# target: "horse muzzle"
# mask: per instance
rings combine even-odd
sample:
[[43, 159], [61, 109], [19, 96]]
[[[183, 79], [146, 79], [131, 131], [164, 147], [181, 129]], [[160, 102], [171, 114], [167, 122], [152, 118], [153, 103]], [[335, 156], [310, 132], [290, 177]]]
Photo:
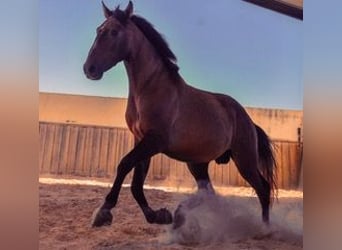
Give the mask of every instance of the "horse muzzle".
[[84, 64], [83, 69], [84, 72], [88, 79], [93, 80], [99, 80], [101, 79], [103, 75], [103, 71], [102, 70], [98, 70], [100, 69], [94, 65], [90, 65]]

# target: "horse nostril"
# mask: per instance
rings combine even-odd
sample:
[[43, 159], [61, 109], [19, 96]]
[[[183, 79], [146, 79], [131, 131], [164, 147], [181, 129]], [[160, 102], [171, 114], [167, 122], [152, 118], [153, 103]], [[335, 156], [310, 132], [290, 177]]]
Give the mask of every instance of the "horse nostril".
[[97, 67], [96, 64], [89, 64], [85, 63], [83, 67], [84, 72], [87, 78], [93, 80], [98, 80], [102, 78], [103, 72], [102, 73], [101, 68]]
[[96, 67], [92, 65], [91, 65], [88, 70], [90, 74], [91, 73], [94, 73], [96, 71]]

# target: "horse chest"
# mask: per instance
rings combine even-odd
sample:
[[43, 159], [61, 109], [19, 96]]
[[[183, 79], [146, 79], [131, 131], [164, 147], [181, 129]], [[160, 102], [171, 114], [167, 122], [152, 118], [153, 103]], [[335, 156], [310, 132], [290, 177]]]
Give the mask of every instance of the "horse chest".
[[137, 139], [140, 140], [143, 138], [144, 134], [140, 124], [139, 121], [136, 121], [133, 125], [131, 131], [132, 129], [132, 132]]
[[141, 124], [141, 120], [140, 122], [139, 117], [137, 114], [134, 116], [128, 117], [126, 116], [127, 123], [130, 130], [132, 132], [136, 139], [140, 140], [142, 139], [144, 135], [143, 130]]
[[[147, 104], [141, 101], [137, 98], [131, 98], [128, 103], [126, 114], [126, 121], [130, 130], [138, 140], [141, 140], [144, 136], [146, 132], [153, 130], [160, 130], [160, 126], [162, 118], [164, 117], [159, 110], [156, 110], [154, 105]], [[165, 130], [165, 126], [161, 128]]]
[[128, 127], [135, 137], [136, 139], [141, 140], [143, 137], [143, 132], [141, 128], [141, 123], [139, 118], [139, 114], [136, 107], [136, 103], [135, 99], [131, 96], [129, 96], [128, 103], [125, 116]]

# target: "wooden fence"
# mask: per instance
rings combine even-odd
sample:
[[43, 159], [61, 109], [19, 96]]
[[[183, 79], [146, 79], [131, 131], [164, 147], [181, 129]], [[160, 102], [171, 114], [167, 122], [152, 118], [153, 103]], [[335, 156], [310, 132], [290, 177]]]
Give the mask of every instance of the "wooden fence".
[[[133, 137], [127, 129], [120, 128], [65, 124], [39, 122], [39, 129], [40, 140], [39, 169], [41, 175], [67, 175], [88, 177], [107, 178], [113, 179], [116, 173], [116, 167], [123, 156], [133, 148]], [[149, 172], [146, 183], [154, 185], [191, 186], [195, 185], [194, 180], [184, 163], [171, 159], [164, 155], [158, 154], [152, 158]], [[275, 141], [276, 149], [276, 158], [278, 165], [277, 176], [278, 174], [278, 187], [288, 189], [298, 187], [301, 170], [301, 147], [297, 142], [281, 141]], [[231, 160], [228, 164], [218, 165], [214, 162], [212, 162], [209, 169], [209, 173], [214, 185], [218, 186], [239, 185], [248, 185], [240, 176], [233, 162]], [[126, 183], [130, 183], [131, 177], [131, 173], [126, 179]]]

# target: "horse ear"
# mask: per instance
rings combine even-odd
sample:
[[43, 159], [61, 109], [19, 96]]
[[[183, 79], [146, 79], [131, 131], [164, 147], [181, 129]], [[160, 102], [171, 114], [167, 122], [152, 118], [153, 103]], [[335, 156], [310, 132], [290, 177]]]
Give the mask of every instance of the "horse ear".
[[108, 18], [112, 15], [112, 11], [108, 9], [108, 8], [104, 3], [102, 0], [102, 4], [104, 15], [107, 19]]
[[132, 1], [129, 1], [129, 2], [125, 10], [126, 17], [129, 18], [130, 18], [133, 13], [133, 5]]

